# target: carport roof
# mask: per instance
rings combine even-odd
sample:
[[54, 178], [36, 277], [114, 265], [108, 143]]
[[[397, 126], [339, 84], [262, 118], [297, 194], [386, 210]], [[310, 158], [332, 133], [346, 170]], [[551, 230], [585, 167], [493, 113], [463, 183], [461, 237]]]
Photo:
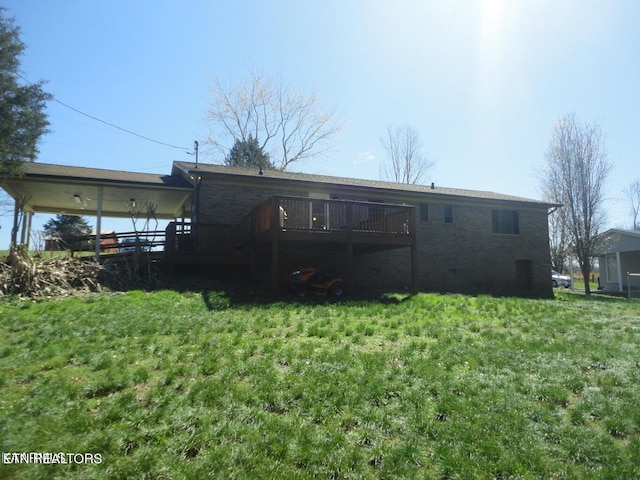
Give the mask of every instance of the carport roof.
[[189, 214], [193, 186], [181, 176], [154, 174], [40, 163], [24, 163], [24, 175], [5, 180], [1, 187], [14, 198], [26, 198], [25, 211], [48, 213], [97, 216], [99, 192], [102, 188], [102, 215], [110, 217], [126, 217], [130, 215], [127, 203], [134, 198], [137, 205], [142, 206], [147, 202], [153, 202], [157, 207], [155, 214], [157, 218], [171, 219]]

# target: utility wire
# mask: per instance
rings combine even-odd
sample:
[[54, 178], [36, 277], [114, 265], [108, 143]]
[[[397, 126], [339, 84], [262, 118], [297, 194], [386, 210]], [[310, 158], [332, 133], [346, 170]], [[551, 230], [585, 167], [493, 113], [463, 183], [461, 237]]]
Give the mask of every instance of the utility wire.
[[53, 100], [63, 106], [75, 112], [85, 116], [89, 118], [107, 125], [127, 133], [151, 142], [165, 146], [181, 150], [188, 151], [188, 149], [184, 147], [177, 146], [167, 143], [159, 141], [137, 133], [114, 124], [101, 119], [94, 116], [81, 111], [61, 101], [54, 97], [52, 97]]
[[[52, 100], [65, 107], [77, 113], [116, 129], [151, 142], [176, 149], [182, 150], [188, 153], [191, 153], [188, 148], [182, 147], [159, 141], [137, 133], [114, 124], [101, 119], [92, 115], [86, 113], [57, 99], [54, 95], [51, 95]], [[19, 73], [17, 74], [20, 78], [32, 86], [33, 84]]]

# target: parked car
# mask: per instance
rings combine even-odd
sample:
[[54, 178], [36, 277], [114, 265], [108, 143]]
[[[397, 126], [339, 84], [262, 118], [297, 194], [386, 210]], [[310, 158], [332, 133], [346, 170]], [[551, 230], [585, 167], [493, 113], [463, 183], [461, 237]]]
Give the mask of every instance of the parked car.
[[151, 249], [150, 241], [146, 238], [126, 238], [121, 241], [118, 251], [119, 253], [130, 252], [134, 252], [136, 249], [136, 244], [139, 240], [140, 251], [144, 253], [149, 252]]
[[571, 287], [571, 277], [564, 275], [552, 270], [551, 274], [552, 278], [552, 284], [554, 288], [560, 287], [569, 288]]

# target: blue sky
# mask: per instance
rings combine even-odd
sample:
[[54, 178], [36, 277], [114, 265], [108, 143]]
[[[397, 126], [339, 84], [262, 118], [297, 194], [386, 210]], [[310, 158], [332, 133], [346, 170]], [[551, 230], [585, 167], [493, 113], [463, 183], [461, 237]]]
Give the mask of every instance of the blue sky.
[[[320, 1], [108, 0], [2, 0], [2, 5], [20, 28], [27, 48], [22, 61], [22, 74], [31, 81], [47, 80], [46, 90], [66, 105], [131, 131], [180, 148], [161, 145], [107, 126], [51, 101], [48, 110], [52, 133], [42, 139], [40, 162], [168, 174], [173, 160], [194, 160], [188, 153], [196, 139], [202, 143], [210, 131], [204, 114], [212, 100], [210, 89], [214, 74], [232, 81], [247, 78], [252, 67], [282, 76], [293, 87], [308, 93], [317, 92], [326, 108], [338, 111], [346, 123], [332, 154], [291, 168], [296, 171], [376, 179], [385, 154], [379, 140], [388, 125], [410, 124], [420, 133], [427, 153], [438, 161], [424, 183], [540, 198], [538, 177], [552, 126], [560, 116], [573, 112], [583, 121], [600, 121], [607, 136], [608, 156], [615, 166], [606, 185], [608, 227], [630, 226], [630, 215], [621, 190], [640, 176], [640, 29], [640, 2], [634, 0], [609, 2], [585, 0], [399, 0], [387, 1], [324, 0]], [[8, 247], [11, 214], [0, 217], [0, 248]], [[127, 229], [131, 224], [106, 218], [102, 228]], [[223, 159], [202, 152], [200, 161], [218, 163]], [[37, 230], [48, 217], [39, 213], [33, 221]]]

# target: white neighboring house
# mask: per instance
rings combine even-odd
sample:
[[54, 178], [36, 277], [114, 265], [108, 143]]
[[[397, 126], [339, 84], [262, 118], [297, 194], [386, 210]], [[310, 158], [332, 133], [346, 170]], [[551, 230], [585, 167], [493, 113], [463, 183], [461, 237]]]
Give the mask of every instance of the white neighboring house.
[[[627, 273], [640, 273], [640, 231], [617, 229], [610, 229], [599, 236], [593, 254], [598, 257], [600, 268], [600, 288], [605, 291], [624, 291], [629, 289]], [[640, 288], [640, 280], [636, 276], [631, 282], [632, 289]]]

